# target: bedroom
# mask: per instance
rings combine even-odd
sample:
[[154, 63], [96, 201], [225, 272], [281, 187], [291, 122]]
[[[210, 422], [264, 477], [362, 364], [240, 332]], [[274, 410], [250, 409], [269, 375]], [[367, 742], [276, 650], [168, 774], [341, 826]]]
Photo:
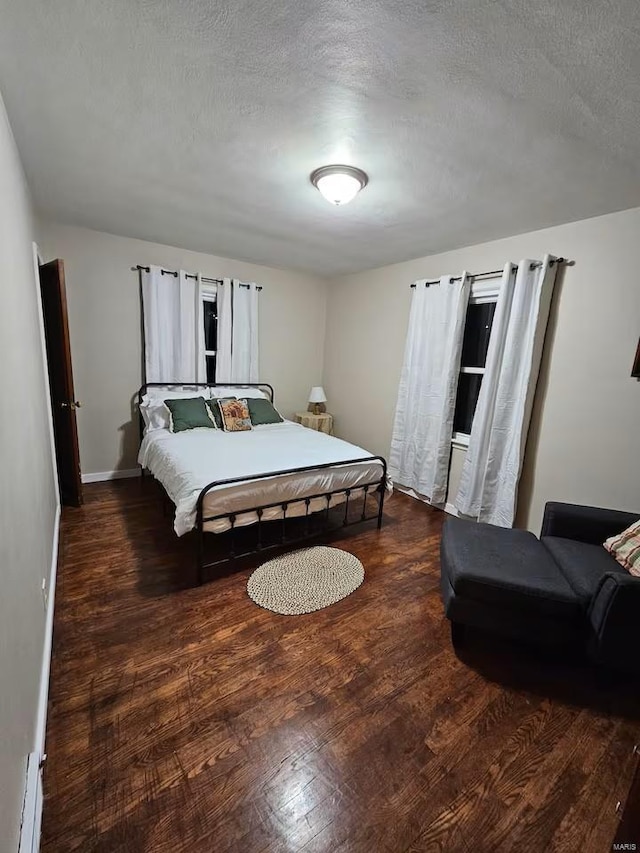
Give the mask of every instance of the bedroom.
[[[137, 392], [145, 380], [139, 266], [259, 285], [258, 381], [273, 386], [275, 407], [288, 422], [307, 411], [311, 388], [323, 388], [335, 437], [389, 461], [415, 282], [499, 271], [524, 259], [562, 258], [553, 291], [517, 492], [516, 528], [539, 534], [547, 501], [638, 511], [640, 388], [631, 374], [640, 331], [637, 53], [634, 40], [640, 21], [636, 3], [467, 3], [447, 9], [436, 4], [212, 3], [107, 4], [4, 0], [0, 36], [0, 236], [3, 258], [0, 367], [7, 417], [3, 419], [2, 596], [0, 607], [0, 835], [7, 850], [36, 850], [44, 792], [42, 850], [201, 850], [610, 849], [632, 795], [640, 722], [628, 683], [602, 685], [590, 665], [544, 659], [517, 644], [471, 635], [463, 650], [453, 650], [439, 590], [441, 527], [449, 514], [399, 492], [386, 492], [381, 531], [372, 521], [318, 541], [358, 556], [366, 579], [349, 597], [307, 616], [281, 616], [259, 607], [246, 595], [248, 576], [265, 559], [194, 582], [194, 539], [174, 534], [171, 509], [151, 476], [139, 478]], [[34, 245], [41, 262], [64, 261], [82, 486], [84, 506], [60, 509]], [[365, 171], [369, 182], [348, 205], [331, 206], [309, 180], [316, 167], [344, 162]], [[445, 506], [454, 507], [468, 451], [461, 436], [447, 447]]]

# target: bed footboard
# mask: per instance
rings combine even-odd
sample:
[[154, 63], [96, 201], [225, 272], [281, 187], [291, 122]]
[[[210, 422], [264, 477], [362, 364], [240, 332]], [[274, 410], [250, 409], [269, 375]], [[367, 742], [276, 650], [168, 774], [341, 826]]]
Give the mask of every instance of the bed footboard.
[[[277, 548], [300, 543], [341, 528], [376, 520], [379, 530], [382, 524], [385, 491], [387, 486], [387, 462], [381, 455], [270, 472], [264, 474], [211, 482], [200, 491], [196, 506], [196, 563], [198, 584], [202, 584], [207, 570]], [[205, 497], [215, 489], [286, 475], [319, 471], [324, 469], [345, 467], [360, 463], [379, 463], [381, 471], [380, 476], [354, 485], [264, 504], [236, 511], [206, 515]], [[208, 534], [208, 539], [224, 539], [222, 555], [207, 561], [205, 554], [205, 524], [221, 521], [228, 522], [227, 533]], [[257, 518], [250, 526], [238, 525], [238, 517], [253, 512]], [[241, 541], [241, 534], [251, 528], [253, 540], [249, 546]], [[274, 509], [278, 511], [278, 520], [265, 520], [264, 516]], [[324, 502], [324, 508], [317, 509], [318, 501]]]

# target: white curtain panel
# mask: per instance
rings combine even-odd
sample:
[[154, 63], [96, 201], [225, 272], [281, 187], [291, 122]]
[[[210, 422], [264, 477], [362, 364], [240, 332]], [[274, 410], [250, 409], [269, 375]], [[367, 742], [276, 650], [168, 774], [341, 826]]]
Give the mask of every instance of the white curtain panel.
[[257, 286], [254, 282], [247, 285], [234, 282], [233, 295], [232, 352], [231, 359], [231, 382], [257, 382], [259, 377], [258, 350], [259, 345], [258, 336], [258, 295]]
[[542, 263], [525, 259], [520, 262], [515, 274], [511, 263], [505, 267], [488, 349], [486, 366], [455, 503], [460, 515], [504, 527], [512, 527], [515, 515], [518, 486], [542, 353], [557, 267], [554, 259], [547, 255]]
[[504, 268], [494, 316], [481, 388], [472, 426], [472, 430], [457, 495], [454, 504], [459, 513], [476, 519], [480, 513], [480, 507], [491, 433], [492, 414], [495, 410], [496, 398], [508, 327], [512, 304], [517, 269], [513, 263], [507, 263]]
[[399, 485], [410, 488], [429, 499], [432, 505], [445, 506], [454, 412], [466, 312], [469, 295], [469, 280], [465, 272], [460, 279], [454, 280], [449, 276], [442, 277], [439, 284], [426, 285], [424, 281], [418, 281], [413, 292], [404, 360], [399, 387], [391, 445], [389, 470], [391, 476]]
[[196, 284], [196, 379], [198, 383], [207, 383], [206, 357], [205, 350], [206, 349], [204, 323], [203, 289], [202, 276], [198, 272]]
[[151, 266], [148, 272], [142, 271], [142, 304], [144, 328], [145, 363], [145, 377], [147, 382], [194, 382], [196, 378], [196, 320], [197, 308], [193, 281], [186, 280], [182, 272], [177, 276], [163, 275], [160, 267]]
[[145, 380], [151, 382], [172, 381], [174, 377], [169, 375], [173, 370], [173, 354], [174, 350], [173, 325], [175, 290], [175, 283], [162, 274], [160, 267], [150, 266], [149, 272], [141, 271], [141, 281], [143, 312], [145, 373]]
[[183, 269], [178, 272], [178, 289], [179, 341], [175, 354], [177, 374], [180, 382], [193, 382], [206, 381], [206, 366], [204, 350], [204, 335], [201, 284], [200, 276], [188, 275]]
[[204, 342], [199, 334], [198, 321], [201, 317], [199, 280], [186, 277], [185, 271], [180, 271], [177, 277], [172, 275], [163, 275], [160, 267], [151, 266], [149, 272], [142, 271], [142, 287], [145, 357], [145, 378], [147, 382], [188, 383], [202, 380], [204, 365]]
[[217, 287], [217, 345], [216, 368], [216, 383], [232, 382], [232, 331], [233, 309], [233, 289], [239, 282], [226, 278]]

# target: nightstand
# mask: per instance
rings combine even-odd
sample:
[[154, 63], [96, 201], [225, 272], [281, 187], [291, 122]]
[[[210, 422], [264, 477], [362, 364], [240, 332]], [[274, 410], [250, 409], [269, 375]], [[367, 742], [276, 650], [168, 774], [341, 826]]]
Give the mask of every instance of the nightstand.
[[329, 413], [324, 413], [316, 414], [306, 411], [295, 413], [295, 421], [300, 424], [308, 428], [331, 435], [333, 434], [333, 415]]

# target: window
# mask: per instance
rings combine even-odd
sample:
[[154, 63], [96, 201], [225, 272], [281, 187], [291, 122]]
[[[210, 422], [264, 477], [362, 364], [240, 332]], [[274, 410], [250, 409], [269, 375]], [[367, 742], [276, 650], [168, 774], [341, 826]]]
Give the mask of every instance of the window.
[[215, 382], [217, 347], [217, 291], [215, 285], [205, 288], [203, 295], [203, 315], [205, 348], [206, 368], [207, 382], [211, 383]]
[[468, 445], [470, 433], [484, 373], [490, 336], [499, 290], [499, 279], [479, 282], [473, 286], [467, 310], [454, 418], [454, 442], [464, 446]]

